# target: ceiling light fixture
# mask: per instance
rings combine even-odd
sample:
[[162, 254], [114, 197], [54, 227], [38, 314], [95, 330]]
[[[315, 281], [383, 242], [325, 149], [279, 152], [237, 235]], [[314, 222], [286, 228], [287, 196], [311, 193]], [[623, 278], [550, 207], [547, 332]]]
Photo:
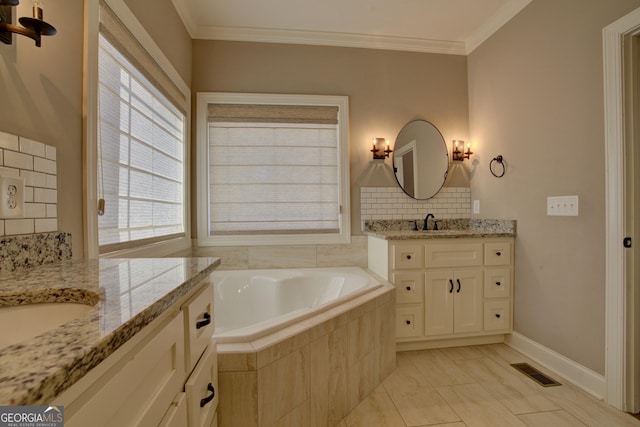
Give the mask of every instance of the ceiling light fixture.
[[12, 33], [20, 34], [28, 37], [34, 40], [37, 47], [41, 47], [41, 36], [51, 36], [56, 34], [57, 30], [51, 25], [43, 20], [43, 13], [42, 8], [43, 0], [33, 0], [33, 17], [22, 17], [18, 19], [22, 26], [13, 24], [13, 8], [19, 4], [19, 0], [0, 0], [0, 40], [6, 44], [12, 44]]

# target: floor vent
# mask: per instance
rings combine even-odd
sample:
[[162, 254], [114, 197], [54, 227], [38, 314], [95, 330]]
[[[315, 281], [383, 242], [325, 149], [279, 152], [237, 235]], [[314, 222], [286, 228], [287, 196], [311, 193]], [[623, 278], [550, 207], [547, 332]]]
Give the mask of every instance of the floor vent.
[[530, 365], [526, 363], [518, 363], [510, 365], [530, 378], [535, 381], [543, 387], [559, 386], [562, 384], [542, 373], [538, 370]]

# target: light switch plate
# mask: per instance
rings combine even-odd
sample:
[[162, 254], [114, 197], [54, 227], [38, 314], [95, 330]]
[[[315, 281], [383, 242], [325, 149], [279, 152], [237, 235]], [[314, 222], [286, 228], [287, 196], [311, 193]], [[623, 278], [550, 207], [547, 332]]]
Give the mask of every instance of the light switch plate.
[[25, 190], [24, 179], [23, 177], [8, 176], [0, 176], [0, 218], [20, 218], [24, 216], [24, 194]]
[[579, 212], [579, 199], [577, 195], [575, 196], [561, 196], [547, 197], [547, 216], [578, 216]]

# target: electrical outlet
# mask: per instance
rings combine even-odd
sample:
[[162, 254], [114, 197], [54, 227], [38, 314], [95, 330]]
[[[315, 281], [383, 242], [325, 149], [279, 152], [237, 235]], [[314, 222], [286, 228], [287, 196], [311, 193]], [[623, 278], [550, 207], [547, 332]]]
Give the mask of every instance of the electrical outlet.
[[5, 176], [0, 176], [0, 218], [19, 218], [24, 216], [24, 194], [25, 190], [23, 177]]
[[480, 212], [480, 200], [473, 200], [473, 214], [479, 214]]
[[579, 212], [579, 200], [578, 196], [558, 196], [554, 197], [547, 197], [547, 216], [578, 216]]

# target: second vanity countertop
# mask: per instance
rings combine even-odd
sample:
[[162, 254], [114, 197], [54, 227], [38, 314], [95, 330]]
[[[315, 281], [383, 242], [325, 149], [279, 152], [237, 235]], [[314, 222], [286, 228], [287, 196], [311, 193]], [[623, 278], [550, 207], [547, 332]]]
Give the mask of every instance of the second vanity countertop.
[[[184, 296], [210, 274], [221, 263], [218, 258], [140, 258], [136, 259], [112, 259], [64, 261], [0, 275], [0, 307], [47, 302], [75, 302], [93, 305], [83, 316], [29, 340], [0, 349], [0, 405], [48, 405], [52, 399], [81, 378], [138, 332]], [[1, 325], [8, 329], [12, 325]]]
[[[469, 219], [443, 219], [438, 221], [439, 230], [413, 230], [414, 220], [394, 220], [366, 221], [364, 225], [364, 232], [366, 235], [386, 240], [438, 239], [465, 238], [506, 237], [516, 237], [516, 220], [491, 220]], [[422, 220], [417, 220], [418, 227], [422, 227]]]

